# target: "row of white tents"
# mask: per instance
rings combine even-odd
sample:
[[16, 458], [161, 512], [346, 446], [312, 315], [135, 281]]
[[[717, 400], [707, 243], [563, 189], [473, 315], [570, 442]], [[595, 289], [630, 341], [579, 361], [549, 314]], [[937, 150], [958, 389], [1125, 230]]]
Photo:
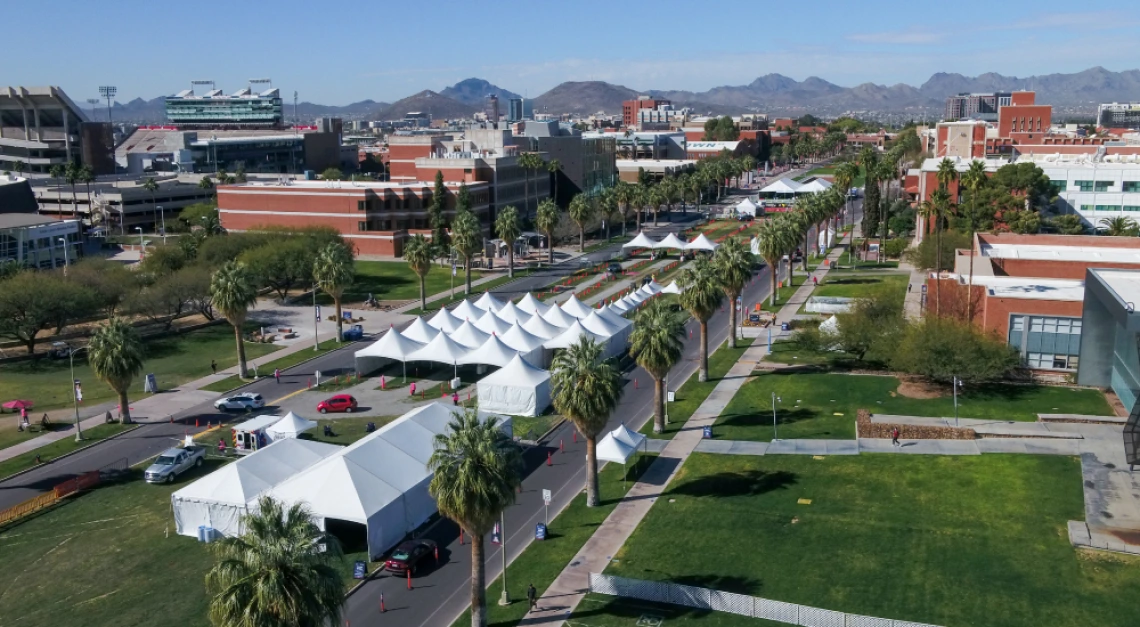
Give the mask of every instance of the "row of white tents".
[[[445, 433], [454, 415], [463, 409], [434, 403], [413, 410], [347, 447], [299, 439], [287, 439], [275, 442], [184, 487], [171, 495], [177, 534], [200, 538], [200, 528], [209, 528], [227, 537], [244, 533], [243, 516], [255, 511], [261, 496], [270, 496], [286, 504], [305, 503], [319, 527], [324, 530], [332, 519], [365, 525], [370, 559], [378, 557], [427, 520], [438, 508], [427, 490], [433, 474], [426, 467], [434, 449], [434, 436]], [[511, 421], [501, 416], [500, 428], [510, 434]], [[480, 412], [482, 420], [494, 415]]]
[[701, 232], [689, 242], [683, 241], [674, 234], [670, 233], [660, 240], [655, 240], [647, 236], [643, 232], [639, 232], [635, 238], [627, 243], [623, 244], [622, 248], [645, 249], [671, 249], [685, 251], [701, 250], [712, 252], [720, 245], [714, 243]]

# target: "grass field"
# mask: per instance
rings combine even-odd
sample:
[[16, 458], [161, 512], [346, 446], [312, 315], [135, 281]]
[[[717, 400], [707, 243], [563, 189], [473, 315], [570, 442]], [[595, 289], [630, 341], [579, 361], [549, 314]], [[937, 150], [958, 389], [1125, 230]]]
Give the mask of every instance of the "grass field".
[[[405, 261], [374, 261], [356, 260], [355, 265], [355, 281], [346, 291], [341, 302], [361, 302], [370, 294], [379, 300], [411, 300], [419, 298], [419, 279]], [[450, 265], [442, 266], [434, 263], [425, 278], [425, 290], [427, 295], [447, 291], [451, 284], [451, 274]], [[332, 305], [332, 298], [322, 292], [318, 296], [318, 303], [324, 305]], [[461, 267], [456, 278], [457, 285], [462, 285], [464, 272]], [[472, 270], [472, 282], [482, 277], [484, 273]]]
[[729, 370], [740, 358], [754, 340], [750, 338], [737, 340], [737, 348], [729, 348], [726, 341], [709, 356], [709, 381], [701, 383], [696, 372], [676, 391], [674, 402], [669, 404], [668, 411], [669, 422], [665, 425], [665, 431], [659, 434], [653, 433], [653, 421], [651, 417], [639, 431], [653, 438], [670, 439], [681, 429], [696, 410], [704, 401]]
[[[826, 166], [820, 168], [814, 169], [799, 177], [795, 178], [800, 180], [815, 176], [835, 176], [835, 166]], [[859, 170], [857, 175], [852, 183], [852, 187], [864, 187], [866, 183], [865, 170], [862, 166], [859, 166]]]
[[[507, 568], [509, 595], [516, 601], [508, 606], [499, 606], [496, 602], [502, 590], [501, 577], [488, 584], [487, 625], [498, 627], [517, 624], [528, 611], [525, 601], [527, 584], [533, 584], [541, 595], [573, 558], [598, 527], [606, 518], [644, 470], [648, 468], [655, 455], [642, 453], [638, 462], [628, 467], [628, 475], [623, 483], [623, 467], [617, 464], [607, 464], [599, 473], [600, 506], [592, 508], [586, 508], [584, 491], [560, 514], [550, 521], [546, 540], [533, 542]], [[453, 623], [453, 627], [461, 627], [471, 624], [469, 612], [465, 612]]]
[[33, 451], [19, 455], [0, 462], [0, 478], [31, 468], [36, 465], [36, 455], [40, 456], [42, 462], [46, 463], [61, 456], [136, 427], [136, 425], [124, 425], [117, 423], [100, 425], [83, 430], [83, 441], [76, 442], [73, 433], [60, 440], [50, 443]]
[[[854, 423], [857, 409], [863, 408], [875, 413], [938, 417], [954, 416], [953, 400], [949, 390], [941, 397], [929, 399], [908, 398], [897, 393], [899, 382], [896, 377], [821, 373], [791, 373], [776, 371], [759, 375], [742, 387], [717, 420], [714, 430], [718, 439], [730, 440], [770, 441], [773, 435], [772, 416], [772, 392], [780, 399], [777, 403], [778, 436], [782, 439], [812, 438], [837, 439], [853, 439], [855, 435]], [[959, 418], [1035, 421], [1037, 413], [1068, 413], [1098, 415], [1113, 415], [1103, 393], [1095, 390], [1031, 385], [990, 384], [967, 386], [958, 394]]]
[[879, 290], [885, 290], [896, 296], [901, 300], [905, 295], [909, 274], [877, 274], [829, 273], [813, 292], [812, 296], [858, 298]]
[[[1069, 457], [1010, 455], [959, 457], [872, 455], [818, 459], [807, 456], [725, 456], [694, 454], [609, 566], [608, 573], [641, 579], [665, 580], [854, 613], [955, 627], [981, 625], [1011, 627], [1110, 625], [1122, 627], [1136, 622], [1135, 589], [1140, 583], [1140, 558], [1081, 551], [1068, 544], [1066, 522], [1084, 517], [1079, 460]], [[597, 615], [583, 617], [584, 624], [608, 625]]]
[[567, 627], [647, 627], [660, 621], [661, 627], [670, 627], [675, 624], [696, 627], [784, 627], [785, 623], [749, 618], [730, 613], [705, 611], [678, 605], [663, 604], [590, 593], [580, 602], [571, 619], [567, 621]]
[[[233, 367], [237, 360], [233, 329], [227, 324], [220, 324], [184, 333], [157, 336], [146, 341], [144, 347], [145, 361], [142, 373], [155, 373], [160, 389], [169, 390], [181, 384], [210, 374], [210, 359], [216, 360], [219, 368]], [[65, 359], [38, 359], [12, 363], [0, 366], [0, 399], [28, 399], [35, 402], [35, 409], [32, 413], [71, 406], [71, 397], [69, 361]], [[87, 364], [86, 353], [75, 358], [75, 377], [82, 381], [84, 401], [87, 405], [116, 400], [116, 395], [109, 386], [96, 378]], [[279, 350], [280, 346], [247, 342], [245, 346], [247, 358], [252, 359]], [[144, 377], [140, 375], [134, 381], [130, 394], [132, 401], [143, 398]]]

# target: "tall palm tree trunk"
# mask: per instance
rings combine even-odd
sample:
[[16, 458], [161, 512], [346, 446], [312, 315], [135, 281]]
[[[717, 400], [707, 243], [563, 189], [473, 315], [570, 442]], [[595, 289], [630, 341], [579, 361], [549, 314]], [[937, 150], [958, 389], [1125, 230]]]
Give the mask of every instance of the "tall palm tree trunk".
[[547, 234], [548, 246], [548, 263], [554, 264], [553, 241], [553, 231]]
[[700, 347], [699, 382], [708, 382], [708, 345], [707, 332], [708, 326], [707, 321], [700, 321]]
[[487, 623], [486, 608], [485, 554], [484, 541], [484, 535], [472, 533], [471, 538], [471, 588], [470, 593], [471, 623], [472, 627], [485, 627]]
[[664, 430], [664, 400], [665, 396], [664, 385], [664, 379], [660, 378], [654, 377], [655, 390], [654, 395], [654, 426], [653, 428], [655, 433], [662, 433]]
[[133, 423], [130, 413], [130, 409], [128, 397], [126, 388], [118, 392], [121, 421], [124, 424], [129, 424]]
[[247, 362], [243, 339], [241, 333], [242, 321], [238, 321], [237, 324], [232, 324], [234, 331], [238, 357], [239, 377], [243, 379], [247, 377]]
[[942, 237], [940, 220], [938, 216], [935, 217], [936, 237], [936, 297], [935, 312], [936, 316], [940, 315], [941, 287], [941, 245]]
[[584, 252], [584, 227], [580, 225], [579, 229], [580, 233], [580, 252]]
[[642, 208], [639, 206], [635, 214], [636, 225], [636, 229], [639, 233], [641, 230], [641, 218]]
[[740, 294], [729, 294], [729, 309], [729, 327], [728, 344], [729, 348], [736, 348], [736, 335], [738, 315], [736, 304], [737, 298]]
[[513, 269], [514, 261], [513, 242], [508, 244], [508, 277], [513, 279]]
[[471, 261], [469, 257], [465, 259], [465, 294], [470, 296], [471, 292]]
[[425, 279], [423, 275], [419, 275], [419, 287], [421, 303], [421, 312], [426, 311], [426, 298]]
[[586, 437], [586, 443], [587, 447], [586, 454], [587, 476], [587, 507], [595, 507], [599, 505], [599, 493], [597, 479], [597, 463], [596, 450], [597, 442], [596, 435], [591, 435]]
[[771, 284], [770, 288], [769, 305], [774, 309], [774, 305], [777, 292], [779, 262], [778, 260], [774, 266], [769, 260], [770, 276], [770, 280]]

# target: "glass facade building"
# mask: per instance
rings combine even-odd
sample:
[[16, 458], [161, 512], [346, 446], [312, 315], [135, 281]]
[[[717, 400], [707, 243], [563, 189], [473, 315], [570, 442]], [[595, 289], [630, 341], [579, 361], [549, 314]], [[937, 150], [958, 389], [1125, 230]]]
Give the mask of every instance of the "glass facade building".
[[1132, 410], [1140, 396], [1140, 353], [1137, 348], [1140, 337], [1140, 314], [1136, 310], [1136, 303], [1140, 303], [1140, 271], [1096, 269], [1089, 269], [1086, 274], [1085, 296], [1082, 315], [1082, 333], [1077, 376], [1077, 384], [1110, 389], [1117, 395], [1125, 409]]
[[217, 98], [195, 97], [170, 97], [165, 100], [165, 118], [171, 123], [182, 127], [213, 126], [270, 127], [279, 129], [283, 124], [283, 109], [282, 98], [274, 96], [255, 96], [233, 97], [222, 96]]
[[1082, 322], [1081, 318], [1036, 316], [1013, 314], [1010, 319], [1008, 343], [1018, 349], [1022, 356], [1022, 364], [1033, 370], [1064, 370], [1077, 371], [1079, 362]]

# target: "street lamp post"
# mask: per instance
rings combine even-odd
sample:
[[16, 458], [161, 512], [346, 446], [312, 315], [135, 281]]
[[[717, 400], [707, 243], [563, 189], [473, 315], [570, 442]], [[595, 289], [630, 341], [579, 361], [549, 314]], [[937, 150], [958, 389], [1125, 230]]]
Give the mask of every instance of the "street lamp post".
[[58, 240], [63, 246], [63, 252], [65, 260], [65, 264], [63, 272], [66, 277], [68, 271], [69, 261], [67, 240], [63, 237], [59, 237]]
[[144, 255], [144, 251], [145, 247], [143, 236], [143, 231], [142, 227], [134, 227], [134, 230], [138, 231], [140, 239], [140, 244], [139, 259], [141, 263]]
[[314, 351], [319, 351], [318, 324], [317, 292], [318, 288], [318, 284], [315, 281], [312, 290], [313, 309], [314, 331]]
[[773, 391], [772, 396], [773, 429], [774, 431], [772, 442], [778, 440], [777, 422], [776, 403], [783, 400], [781, 398], [776, 396]]
[[[164, 246], [167, 241], [166, 237], [164, 209], [161, 205], [156, 205], [156, 211], [159, 215], [161, 221], [161, 225], [162, 239]], [[156, 228], [158, 228], [159, 224], [155, 224]]]
[[958, 390], [962, 383], [960, 379], [955, 376], [953, 379], [953, 396], [955, 419], [955, 427], [959, 427], [958, 404]]
[[502, 591], [499, 603], [502, 606], [509, 605], [511, 601], [509, 596], [507, 578], [507, 547], [505, 527], [505, 509], [500, 515], [500, 523], [499, 527], [500, 535], [500, 546], [502, 554]]
[[75, 441], [79, 442], [83, 441], [80, 423], [80, 419], [78, 409], [78, 392], [76, 388], [76, 381], [74, 373], [74, 354], [86, 348], [72, 349], [69, 345], [69, 359], [71, 379], [71, 391], [73, 399], [75, 427], [76, 427], [76, 434]]

